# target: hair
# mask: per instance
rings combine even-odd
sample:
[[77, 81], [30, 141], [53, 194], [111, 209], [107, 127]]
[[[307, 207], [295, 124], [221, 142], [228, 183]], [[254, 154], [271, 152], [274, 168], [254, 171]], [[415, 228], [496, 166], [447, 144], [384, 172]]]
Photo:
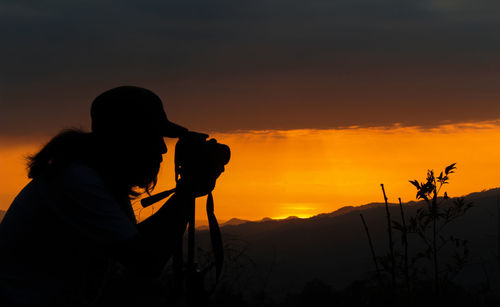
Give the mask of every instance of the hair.
[[[54, 137], [37, 153], [31, 156], [27, 157], [27, 163], [28, 177], [34, 179], [44, 176], [51, 178], [56, 176], [70, 164], [74, 162], [80, 162], [85, 164], [94, 169], [102, 178], [113, 194], [118, 197], [136, 197], [145, 192], [149, 194], [154, 188], [157, 182], [158, 169], [153, 166], [145, 173], [140, 175], [137, 182], [126, 182], [120, 173], [128, 170], [123, 169], [119, 162], [115, 163], [111, 163], [108, 149], [110, 140], [106, 140], [94, 133], [84, 131], [76, 129], [70, 129], [62, 131]], [[119, 160], [115, 154], [114, 158]]]
[[89, 149], [90, 149], [91, 138], [90, 133], [87, 133], [80, 130], [73, 129], [71, 130], [64, 130], [54, 137], [37, 153], [27, 158], [28, 177], [34, 179], [46, 174], [50, 176], [55, 175], [70, 163], [74, 161], [87, 160], [91, 160]]

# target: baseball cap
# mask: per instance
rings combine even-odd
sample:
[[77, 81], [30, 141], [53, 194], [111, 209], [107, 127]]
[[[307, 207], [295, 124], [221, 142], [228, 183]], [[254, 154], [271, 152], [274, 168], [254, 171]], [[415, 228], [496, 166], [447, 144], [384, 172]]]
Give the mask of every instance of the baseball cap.
[[144, 88], [133, 86], [121, 86], [106, 91], [95, 98], [91, 107], [92, 131], [96, 133], [101, 133], [106, 134], [110, 133], [127, 134], [158, 133], [164, 136], [174, 138], [179, 137], [188, 132], [188, 129], [169, 121], [163, 107], [161, 99], [151, 91]]

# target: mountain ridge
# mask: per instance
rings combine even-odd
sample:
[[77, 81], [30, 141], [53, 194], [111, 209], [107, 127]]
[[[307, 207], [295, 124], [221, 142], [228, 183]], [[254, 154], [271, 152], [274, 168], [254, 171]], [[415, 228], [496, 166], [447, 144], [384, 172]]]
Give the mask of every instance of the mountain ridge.
[[[275, 222], [286, 221], [292, 219], [306, 220], [325, 217], [332, 217], [344, 215], [352, 212], [357, 211], [385, 206], [385, 202], [372, 202], [357, 206], [350, 205], [344, 206], [331, 212], [321, 213], [306, 218], [302, 218], [295, 216], [289, 216], [285, 218], [281, 219], [274, 219], [269, 217], [265, 217], [259, 220], [249, 220], [237, 218], [231, 218], [230, 220], [220, 223], [220, 227], [232, 226], [236, 226], [247, 223], [256, 223]], [[459, 198], [463, 197], [470, 198], [475, 198], [485, 194], [484, 193], [490, 194], [493, 193], [500, 193], [500, 187], [484, 190], [477, 192], [472, 192], [468, 194], [460, 196], [454, 197], [452, 198]], [[425, 201], [416, 201], [412, 200], [407, 202], [403, 202], [402, 205], [406, 207], [418, 205], [422, 204]], [[388, 202], [388, 206], [399, 206], [399, 203], [394, 203]]]
[[[377, 256], [381, 256], [387, 254], [387, 223], [385, 205], [382, 201], [359, 206], [346, 206], [334, 211], [303, 219], [295, 219], [250, 221], [236, 225], [221, 225], [221, 231], [227, 255], [226, 265], [228, 273], [247, 268], [241, 275], [255, 281], [254, 288], [262, 287], [263, 281], [271, 293], [285, 293], [301, 289], [305, 283], [316, 278], [320, 279], [336, 288], [343, 288], [356, 280], [363, 279], [373, 273], [374, 269], [365, 231], [359, 215], [362, 213], [368, 226]], [[465, 283], [481, 282], [484, 270], [474, 264], [490, 261], [485, 266], [495, 263], [489, 270], [496, 268], [496, 260], [491, 256], [499, 253], [497, 242], [500, 237], [498, 230], [499, 201], [500, 187], [484, 191], [471, 193], [462, 196], [474, 203], [474, 207], [464, 216], [448, 226], [449, 233], [470, 241], [471, 266], [465, 268], [459, 280]], [[402, 204], [407, 219], [415, 214], [418, 208], [424, 205], [424, 201], [410, 201]], [[208, 230], [197, 233], [197, 244], [203, 250], [211, 250]], [[401, 216], [399, 203], [389, 203], [389, 210], [393, 220], [400, 222]], [[408, 240], [413, 249], [418, 250], [421, 243], [418, 237], [414, 236]], [[394, 243], [401, 250], [401, 233], [394, 231]], [[242, 264], [242, 254], [248, 262]]]

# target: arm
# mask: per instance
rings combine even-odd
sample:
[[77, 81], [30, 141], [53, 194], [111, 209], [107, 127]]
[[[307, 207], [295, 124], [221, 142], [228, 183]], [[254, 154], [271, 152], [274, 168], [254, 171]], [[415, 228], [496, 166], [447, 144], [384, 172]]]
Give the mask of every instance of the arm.
[[135, 237], [125, 242], [125, 249], [121, 258], [125, 265], [135, 273], [152, 277], [158, 275], [172, 255], [178, 245], [179, 240], [182, 240], [185, 229], [188, 222], [189, 212], [189, 205], [193, 198], [189, 193], [178, 191], [153, 215], [137, 225], [138, 233]]

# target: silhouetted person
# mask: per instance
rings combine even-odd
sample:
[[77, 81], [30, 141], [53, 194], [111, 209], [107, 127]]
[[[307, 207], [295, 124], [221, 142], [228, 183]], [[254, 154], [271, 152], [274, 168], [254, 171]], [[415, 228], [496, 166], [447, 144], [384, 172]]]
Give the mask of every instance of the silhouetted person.
[[148, 219], [140, 223], [136, 222], [130, 199], [145, 191], [151, 191], [155, 185], [162, 157], [167, 151], [163, 137], [179, 137], [189, 132], [184, 128], [169, 121], [163, 109], [161, 100], [151, 91], [141, 88], [128, 86], [115, 88], [100, 95], [94, 100], [91, 110], [92, 129], [90, 133], [74, 130], [65, 131], [56, 136], [38, 153], [29, 159], [28, 174], [32, 180], [17, 196], [8, 210], [0, 227], [0, 305], [77, 306], [97, 304], [109, 294], [106, 285], [112, 284], [109, 279], [115, 277], [118, 271], [123, 278], [122, 301], [117, 304], [132, 303], [130, 292], [137, 284], [146, 283], [158, 275], [172, 254], [177, 241], [181, 238], [186, 226], [188, 214], [185, 204], [187, 199], [206, 194], [212, 189], [216, 178], [207, 179], [201, 176], [190, 183], [178, 184], [176, 192], [161, 209]]

